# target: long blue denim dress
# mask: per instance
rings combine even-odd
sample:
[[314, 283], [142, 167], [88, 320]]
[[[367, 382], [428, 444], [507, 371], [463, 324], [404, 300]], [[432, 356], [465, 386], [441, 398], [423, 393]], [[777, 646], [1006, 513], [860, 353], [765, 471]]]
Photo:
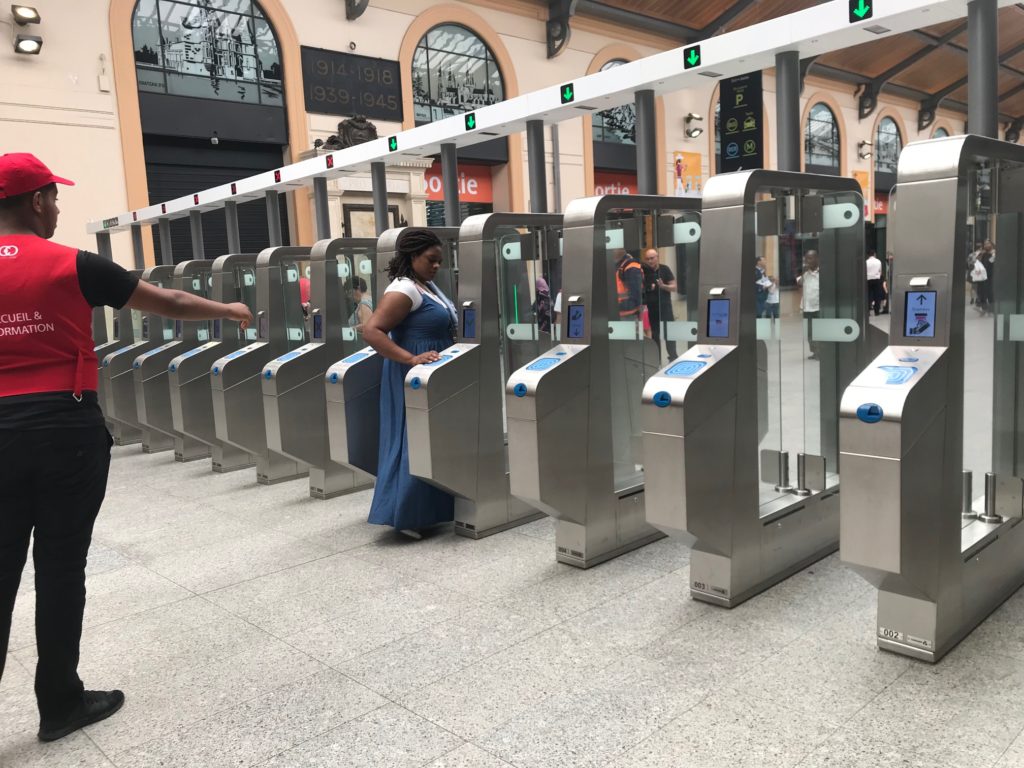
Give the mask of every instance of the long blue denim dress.
[[[400, 530], [426, 528], [439, 523], [452, 521], [454, 517], [454, 498], [449, 494], [411, 475], [409, 471], [409, 455], [404, 396], [404, 380], [411, 367], [386, 359], [383, 365], [380, 404], [380, 437], [377, 479], [368, 521], [372, 524], [388, 525]], [[413, 356], [429, 351], [440, 351], [453, 344], [451, 312], [433, 297], [424, 295], [420, 307], [409, 313], [403, 322], [391, 331], [390, 338]], [[431, 284], [430, 289], [440, 296], [440, 291]]]

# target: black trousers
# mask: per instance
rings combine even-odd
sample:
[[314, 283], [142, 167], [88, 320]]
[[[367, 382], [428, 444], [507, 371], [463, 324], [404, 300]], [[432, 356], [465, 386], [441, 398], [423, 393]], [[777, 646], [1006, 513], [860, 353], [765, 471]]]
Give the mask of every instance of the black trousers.
[[870, 308], [876, 316], [880, 314], [883, 303], [885, 299], [885, 293], [882, 279], [873, 279], [867, 281], [869, 302]]
[[[651, 326], [652, 338], [658, 346], [660, 356], [661, 322], [670, 322], [674, 320], [674, 313], [669, 299], [663, 298], [661, 302], [655, 301], [647, 303], [649, 321]], [[669, 360], [673, 360], [678, 356], [676, 342], [666, 339], [666, 347]]]
[[33, 542], [36, 595], [35, 623], [38, 658], [35, 680], [35, 688], [41, 719], [59, 719], [69, 714], [79, 701], [84, 687], [77, 673], [85, 599], [85, 568], [94, 523], [105, 494], [112, 441], [104, 426], [30, 431], [0, 431], [0, 674], [2, 678], [7, 653], [14, 605], [31, 538]]

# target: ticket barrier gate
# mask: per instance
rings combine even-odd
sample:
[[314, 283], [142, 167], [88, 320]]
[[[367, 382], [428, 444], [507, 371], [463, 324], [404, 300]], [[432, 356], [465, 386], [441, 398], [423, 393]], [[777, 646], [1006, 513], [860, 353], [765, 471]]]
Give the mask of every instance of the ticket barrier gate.
[[309, 259], [310, 248], [279, 246], [262, 250], [256, 261], [256, 321], [257, 340], [215, 360], [210, 370], [216, 438], [255, 457], [258, 483], [272, 484], [305, 476], [308, 468], [272, 449], [267, 436], [261, 375], [268, 362], [305, 343], [306, 335], [299, 283], [303, 262]]
[[[839, 532], [838, 419], [841, 394], [868, 360], [862, 201], [856, 181], [835, 177], [757, 170], [715, 176], [705, 185], [702, 214], [704, 252], [717, 255], [701, 263], [697, 344], [646, 382], [643, 397], [648, 521], [660, 530], [691, 542], [691, 596], [704, 602], [733, 607], [837, 549]], [[803, 246], [802, 294], [813, 317], [785, 308], [779, 319], [756, 319], [755, 265], [761, 253], [771, 252], [769, 239], [784, 235]], [[796, 486], [789, 483], [790, 451], [797, 451]], [[782, 245], [779, 259], [796, 257]]]
[[[141, 313], [125, 306], [120, 309], [113, 310], [112, 329], [108, 340], [97, 344], [94, 350], [99, 361], [98, 400], [105, 412], [107, 427], [116, 445], [127, 445], [139, 443], [142, 437], [140, 429], [126, 424], [106, 415], [107, 399], [105, 387], [108, 378], [103, 375], [102, 362], [107, 355], [134, 344], [137, 336], [141, 334]], [[101, 324], [106, 331], [106, 306], [94, 309], [94, 328]], [[131, 270], [132, 275], [141, 278], [142, 270]], [[99, 341], [99, 334], [94, 334], [95, 338]]]
[[309, 314], [312, 338], [309, 342], [270, 361], [264, 368], [262, 376], [263, 407], [269, 448], [310, 467], [310, 496], [325, 499], [371, 486], [373, 480], [364, 473], [332, 461], [328, 442], [327, 405], [324, 390], [324, 377], [332, 362], [349, 353], [356, 352], [360, 343], [357, 336], [358, 313], [349, 289], [355, 276], [371, 273], [376, 239], [338, 238], [316, 242], [310, 253], [310, 301]]
[[[179, 355], [168, 364], [168, 374], [172, 419], [175, 430], [210, 447], [213, 472], [224, 473], [254, 467], [255, 459], [248, 452], [219, 439], [216, 434], [211, 377], [211, 367], [216, 360], [239, 349], [245, 342], [256, 340], [257, 330], [253, 325], [243, 331], [236, 321], [216, 319], [212, 323], [212, 339]], [[243, 302], [256, 315], [256, 254], [231, 254], [217, 258], [212, 265], [211, 299], [222, 303]]]
[[[328, 367], [324, 381], [326, 396], [330, 459], [335, 462], [374, 477], [377, 476], [380, 423], [380, 384], [384, 359], [372, 347], [364, 346]], [[372, 296], [374, 307], [378, 306], [388, 284], [385, 268], [397, 252], [397, 242], [405, 228], [395, 228], [386, 231], [377, 239], [375, 260], [359, 270], [360, 277], [365, 281]], [[443, 259], [436, 283], [453, 302], [456, 298], [459, 227], [430, 227], [442, 241]]]
[[694, 274], [700, 239], [700, 199], [633, 195], [615, 195], [575, 200], [564, 212], [561, 343], [510, 375], [505, 392], [508, 426], [509, 461], [512, 493], [557, 519], [556, 550], [558, 561], [586, 568], [665, 536], [646, 522], [644, 515], [644, 478], [641, 451], [640, 407], [643, 384], [659, 367], [661, 352], [644, 334], [637, 300], [629, 289], [621, 304], [616, 274], [634, 268], [620, 260], [624, 251], [640, 257], [644, 248], [657, 248], [664, 260], [674, 254], [679, 274]]
[[[175, 449], [173, 436], [146, 427], [139, 422], [133, 364], [138, 355], [156, 348], [171, 340], [174, 334], [173, 321], [154, 314], [142, 313], [139, 337], [134, 343], [108, 354], [102, 359], [100, 369], [101, 387], [105, 400], [103, 407], [105, 417], [126, 427], [140, 431], [142, 449], [145, 454]], [[175, 266], [160, 265], [146, 269], [143, 273], [141, 279], [158, 287], [171, 287]]]
[[459, 342], [442, 352], [440, 361], [412, 367], [404, 380], [410, 472], [455, 495], [455, 532], [476, 539], [540, 518], [545, 514], [510, 494], [503, 388], [509, 373], [553, 346], [551, 314], [538, 318], [533, 299], [538, 279], [560, 274], [559, 244], [563, 217], [559, 214], [494, 213], [470, 217], [462, 224], [459, 242]]
[[[899, 161], [900, 205], [891, 236], [898, 246], [891, 292], [891, 345], [868, 365], [844, 393], [840, 434], [844, 482], [841, 507], [841, 555], [844, 562], [878, 588], [877, 643], [880, 648], [930, 662], [938, 661], [1024, 583], [1024, 384], [1024, 147], [978, 136], [958, 136], [905, 146]], [[985, 236], [976, 227], [977, 200], [984, 185], [992, 195], [986, 235], [995, 241], [993, 317], [965, 307], [968, 244]], [[985, 473], [983, 492], [975, 493], [971, 480], [973, 472]], [[980, 291], [978, 310], [989, 307], [987, 299]]]
[[[143, 426], [173, 437], [176, 461], [185, 462], [211, 456], [209, 446], [175, 430], [172, 416], [168, 372], [169, 362], [182, 353], [210, 340], [210, 321], [191, 321], [173, 320], [173, 339], [160, 346], [139, 354], [132, 363], [139, 423]], [[184, 261], [175, 266], [172, 285], [175, 289], [206, 298], [209, 294], [212, 261], [205, 260]]]

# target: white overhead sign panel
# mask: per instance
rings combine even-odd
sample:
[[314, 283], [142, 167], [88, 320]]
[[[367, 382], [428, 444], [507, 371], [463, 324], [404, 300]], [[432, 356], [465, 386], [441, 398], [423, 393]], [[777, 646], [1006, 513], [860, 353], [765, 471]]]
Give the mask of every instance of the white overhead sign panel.
[[[651, 90], [662, 96], [704, 82], [774, 67], [776, 53], [797, 50], [802, 58], [820, 55], [896, 34], [965, 17], [968, 1], [890, 0], [864, 0], [871, 8], [871, 18], [851, 24], [849, 0], [834, 0], [818, 6], [700, 41], [698, 61], [694, 60], [694, 43], [564, 83], [554, 85], [475, 110], [472, 128], [461, 114], [329, 154], [319, 156], [160, 204], [89, 223], [88, 232], [119, 231], [134, 223], [154, 223], [160, 218], [185, 217], [191, 209], [213, 209], [229, 201], [240, 202], [263, 197], [268, 191], [287, 191], [312, 184], [313, 179], [366, 170], [372, 162], [429, 157], [439, 153], [442, 142], [464, 147], [525, 130], [528, 121], [539, 120], [549, 125], [634, 101], [636, 91]], [[1013, 0], [999, 0], [1000, 7], [1012, 4]], [[689, 50], [689, 64], [683, 62]]]

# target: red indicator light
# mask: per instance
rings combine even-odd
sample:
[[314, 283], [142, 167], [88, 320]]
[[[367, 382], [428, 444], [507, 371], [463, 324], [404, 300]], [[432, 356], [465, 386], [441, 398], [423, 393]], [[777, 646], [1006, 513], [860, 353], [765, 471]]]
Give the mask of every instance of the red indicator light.
[[193, 198], [194, 204], [197, 205], [199, 204], [199, 195], [194, 193]]
[[161, 204], [161, 212], [165, 214], [166, 212], [166, 204]]
[[281, 171], [279, 170], [275, 170], [274, 173], [274, 179], [275, 183], [280, 183], [281, 181]]
[[237, 194], [237, 187], [236, 183], [231, 183], [231, 194], [233, 195]]
[[138, 220], [138, 216], [137, 212], [133, 211], [132, 213], [133, 219], [133, 221], [137, 221]]
[[326, 155], [326, 167], [329, 169], [334, 167], [334, 159], [333, 155]]

